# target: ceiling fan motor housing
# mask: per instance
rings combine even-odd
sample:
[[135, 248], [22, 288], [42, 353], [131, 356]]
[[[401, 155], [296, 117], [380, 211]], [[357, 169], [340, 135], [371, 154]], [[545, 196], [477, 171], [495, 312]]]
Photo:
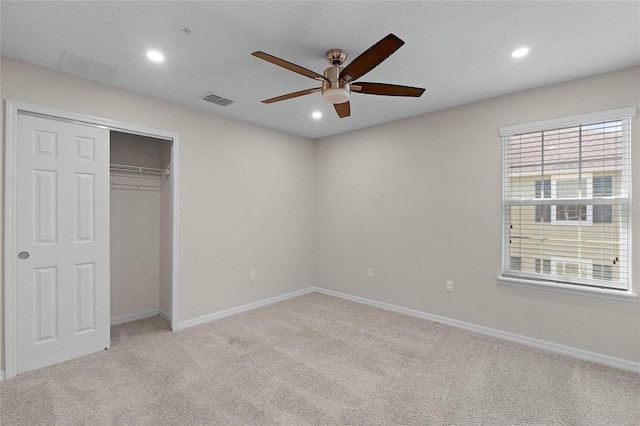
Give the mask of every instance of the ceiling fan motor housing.
[[344, 67], [334, 66], [326, 69], [323, 75], [331, 81], [322, 81], [322, 98], [329, 103], [338, 104], [348, 102], [350, 98], [350, 89], [351, 87], [350, 83], [344, 81], [339, 78], [339, 75], [343, 68]]

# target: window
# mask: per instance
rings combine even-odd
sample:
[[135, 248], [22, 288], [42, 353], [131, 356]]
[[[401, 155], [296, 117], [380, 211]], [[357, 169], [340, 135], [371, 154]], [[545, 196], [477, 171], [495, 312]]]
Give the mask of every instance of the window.
[[594, 264], [593, 267], [593, 279], [606, 281], [610, 281], [613, 276], [613, 269], [612, 265], [608, 265]]
[[[593, 196], [597, 198], [613, 197], [612, 182], [612, 176], [601, 176], [593, 179]], [[601, 205], [593, 205], [593, 223], [612, 223], [612, 205], [601, 204]]]
[[[612, 223], [611, 211], [612, 205], [583, 205], [578, 208], [570, 205], [536, 205], [535, 222], [552, 222], [552, 213], [553, 211], [554, 222], [558, 222], [567, 224], [581, 220], [585, 226], [588, 222], [595, 223]], [[558, 196], [558, 199], [571, 193], [577, 194], [576, 187], [577, 181], [574, 179], [561, 179], [552, 180], [535, 180], [535, 198], [552, 198], [552, 183]], [[598, 198], [609, 197], [613, 195], [612, 186], [612, 176], [600, 176], [592, 179], [582, 179], [581, 186], [586, 193], [591, 192], [594, 198]]]
[[521, 264], [522, 260], [521, 257], [513, 256], [511, 256], [510, 259], [510, 269], [518, 271], [522, 270], [521, 269]]
[[550, 274], [551, 272], [551, 260], [549, 259], [542, 259], [536, 258], [535, 261], [535, 272], [538, 273]]
[[631, 276], [630, 265], [630, 141], [629, 118], [635, 115], [635, 107], [501, 129], [503, 140], [503, 264], [501, 278], [512, 278], [550, 285], [592, 287], [630, 291]]
[[[551, 180], [535, 180], [535, 198], [551, 198]], [[544, 221], [545, 222], [551, 222], [551, 205], [536, 205], [536, 214], [535, 221], [538, 222]]]
[[592, 265], [590, 262], [576, 259], [552, 259], [551, 264], [553, 273], [558, 276], [562, 276], [580, 278], [592, 278]]
[[[591, 176], [587, 177], [583, 174], [582, 176], [576, 175], [556, 175], [552, 177], [551, 183], [552, 193], [551, 198], [558, 199], [564, 199], [579, 198], [584, 196], [591, 199], [592, 189], [592, 181]], [[551, 205], [551, 213], [552, 223], [571, 225], [579, 223], [583, 225], [588, 225], [592, 223], [592, 206], [588, 206], [584, 204], [559, 204], [555, 205]]]

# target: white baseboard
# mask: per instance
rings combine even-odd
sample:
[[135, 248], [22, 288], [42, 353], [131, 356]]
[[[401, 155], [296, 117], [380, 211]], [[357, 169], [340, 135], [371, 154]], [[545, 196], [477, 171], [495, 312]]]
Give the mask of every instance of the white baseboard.
[[158, 313], [158, 315], [170, 323], [171, 321], [171, 315], [161, 310], [159, 310]]
[[[205, 323], [236, 314], [272, 304], [313, 292], [316, 292], [375, 307], [440, 323], [462, 329], [541, 349], [633, 372], [640, 373], [640, 363], [617, 358], [525, 336], [448, 318], [356, 296], [316, 287], [312, 287], [215, 313], [178, 323], [178, 330]], [[144, 313], [116, 318], [111, 321], [111, 325], [119, 324], [158, 315], [170, 322], [170, 317], [165, 311], [150, 311]], [[5, 372], [0, 369], [0, 381], [5, 379]]]
[[154, 311], [150, 311], [131, 315], [119, 317], [117, 318], [111, 319], [110, 326], [121, 324], [138, 320], [159, 315], [167, 320], [167, 313], [161, 313], [161, 311], [156, 310]]
[[466, 330], [541, 349], [609, 366], [634, 372], [640, 373], [640, 363], [617, 358], [584, 350], [529, 337], [461, 321], [422, 312], [360, 297], [315, 287], [312, 290], [320, 293], [387, 310], [420, 318], [448, 325]]
[[[317, 287], [312, 287], [215, 313], [180, 322], [177, 329], [180, 330], [226, 317], [303, 295], [314, 291], [320, 293], [383, 309], [432, 321], [477, 333], [565, 355], [633, 372], [640, 373], [640, 363], [609, 356], [521, 335], [427, 313], [373, 300], [321, 288]], [[166, 319], [165, 314], [155, 312]]]
[[282, 295], [256, 302], [229, 309], [215, 313], [206, 315], [189, 320], [181, 321], [178, 325], [177, 329], [179, 330], [202, 324], [229, 316], [261, 307], [313, 292], [315, 288], [311, 287], [305, 289]]

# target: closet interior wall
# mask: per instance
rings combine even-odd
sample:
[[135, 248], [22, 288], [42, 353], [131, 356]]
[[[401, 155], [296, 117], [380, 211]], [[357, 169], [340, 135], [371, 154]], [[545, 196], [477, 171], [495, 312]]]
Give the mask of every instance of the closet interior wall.
[[[130, 318], [158, 313], [169, 319], [171, 315], [171, 179], [170, 173], [171, 141], [111, 131], [111, 188], [110, 192], [111, 256], [111, 322], [120, 322]], [[160, 174], [163, 169], [169, 171], [164, 175]]]

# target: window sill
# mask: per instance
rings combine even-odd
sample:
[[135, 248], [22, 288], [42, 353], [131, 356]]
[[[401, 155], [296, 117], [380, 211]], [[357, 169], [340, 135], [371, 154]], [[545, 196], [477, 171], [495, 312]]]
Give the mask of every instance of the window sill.
[[629, 291], [613, 290], [609, 289], [582, 287], [565, 284], [555, 284], [537, 280], [498, 276], [498, 283], [505, 285], [510, 285], [537, 289], [571, 294], [585, 296], [609, 299], [614, 300], [635, 303], [638, 299], [638, 295]]

